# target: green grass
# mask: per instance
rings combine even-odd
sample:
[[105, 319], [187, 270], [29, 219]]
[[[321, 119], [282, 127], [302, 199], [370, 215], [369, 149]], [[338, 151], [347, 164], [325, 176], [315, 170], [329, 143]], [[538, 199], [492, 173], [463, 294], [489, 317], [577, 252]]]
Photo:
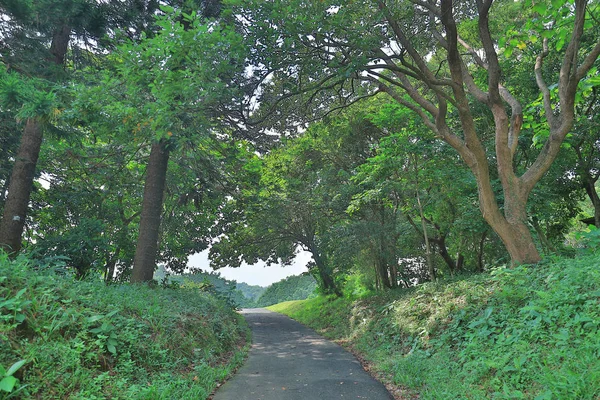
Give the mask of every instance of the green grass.
[[151, 288], [146, 286], [124, 285], [107, 286], [97, 281], [76, 281], [68, 275], [63, 276], [34, 269], [24, 256], [10, 262], [4, 254], [0, 254], [0, 367], [0, 382], [11, 365], [21, 360], [26, 362], [5, 383], [18, 379], [18, 383], [9, 391], [0, 389], [0, 398], [73, 399], [204, 399], [245, 359], [248, 329], [241, 317], [221, 301], [208, 294], [195, 290]]
[[321, 298], [280, 304], [269, 308], [284, 313], [351, 347], [369, 361], [383, 378], [397, 386], [410, 389], [424, 399], [600, 399], [600, 257], [588, 256], [576, 259], [554, 259], [538, 265], [496, 270], [490, 275], [480, 275], [450, 282], [427, 284], [408, 290], [397, 290], [359, 300]]

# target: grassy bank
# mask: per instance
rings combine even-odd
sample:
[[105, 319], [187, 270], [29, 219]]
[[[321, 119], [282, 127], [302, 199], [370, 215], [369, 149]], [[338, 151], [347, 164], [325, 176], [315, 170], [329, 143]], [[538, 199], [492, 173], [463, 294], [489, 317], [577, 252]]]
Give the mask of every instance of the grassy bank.
[[534, 267], [523, 266], [513, 269], [498, 269], [490, 275], [475, 276], [456, 281], [425, 285], [408, 290], [399, 290], [358, 300], [322, 298], [280, 304], [269, 308], [284, 313], [349, 346], [367, 360], [382, 378], [395, 386], [404, 388], [421, 399], [600, 399], [600, 257], [589, 256], [576, 259], [555, 259]]
[[248, 330], [242, 318], [230, 308], [210, 295], [196, 290], [151, 288], [144, 286], [119, 285], [107, 286], [97, 281], [77, 282], [67, 275], [61, 276], [51, 271], [34, 270], [24, 257], [12, 262], [0, 253], [0, 398], [77, 399], [204, 399], [243, 361]]

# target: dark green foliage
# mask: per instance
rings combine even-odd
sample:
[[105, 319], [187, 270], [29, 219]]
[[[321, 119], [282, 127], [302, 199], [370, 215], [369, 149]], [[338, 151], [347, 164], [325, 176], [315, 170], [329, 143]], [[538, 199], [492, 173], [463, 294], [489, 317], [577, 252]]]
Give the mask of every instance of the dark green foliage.
[[483, 275], [437, 284], [428, 283], [412, 289], [397, 290], [359, 300], [318, 298], [305, 302], [286, 304], [274, 307], [322, 331], [328, 336], [351, 341], [353, 348], [361, 352], [392, 383], [418, 393], [421, 399], [471, 398], [516, 399], [597, 399], [600, 393], [600, 259], [596, 254], [575, 259], [558, 258], [547, 260], [536, 267], [522, 266], [513, 269], [499, 268], [490, 276]]
[[247, 332], [241, 317], [211, 295], [197, 290], [152, 288], [144, 286], [115, 285], [107, 286], [97, 280], [75, 281], [69, 274], [57, 275], [52, 268], [37, 268], [23, 256], [10, 262], [4, 254], [0, 255], [0, 365], [7, 369], [16, 362], [25, 359], [25, 364], [13, 374], [19, 381], [14, 388], [25, 398], [54, 399], [62, 398], [165, 399], [185, 398], [206, 399], [218, 381], [222, 381], [243, 358], [240, 349]]
[[263, 307], [291, 300], [302, 300], [316, 296], [317, 282], [311, 275], [305, 274], [303, 275], [291, 276], [269, 286], [259, 298], [256, 303], [258, 307]]

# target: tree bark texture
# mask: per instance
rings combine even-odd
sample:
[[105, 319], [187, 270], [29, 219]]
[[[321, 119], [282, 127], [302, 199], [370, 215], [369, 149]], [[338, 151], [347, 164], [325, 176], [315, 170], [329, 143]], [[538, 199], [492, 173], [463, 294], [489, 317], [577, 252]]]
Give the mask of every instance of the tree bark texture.
[[[29, 118], [26, 122], [20, 145], [11, 174], [10, 182], [2, 220], [0, 224], [0, 247], [14, 255], [20, 251], [24, 226], [37, 163], [43, 139], [43, 131], [41, 123], [37, 118]], [[50, 49], [53, 58], [51, 61], [56, 65], [63, 65], [68, 47], [70, 37], [71, 27], [63, 26], [54, 32]]]
[[159, 234], [163, 204], [163, 199], [166, 182], [166, 176], [168, 167], [169, 151], [166, 146], [166, 142], [161, 141], [152, 145], [147, 167], [138, 238], [135, 252], [133, 269], [131, 278], [131, 282], [147, 282], [152, 280], [158, 251]]
[[7, 198], [4, 207], [3, 216], [0, 225], [0, 247], [11, 254], [15, 254], [19, 252], [21, 248], [21, 238], [25, 223], [29, 201], [35, 175], [36, 166], [43, 138], [43, 134], [41, 124], [35, 118], [27, 119], [11, 175]]
[[56, 65], [63, 65], [65, 61], [66, 54], [68, 49], [68, 45], [70, 40], [71, 28], [70, 26], [65, 25], [57, 29], [54, 33], [53, 38], [50, 49], [50, 53], [52, 57], [51, 61]]
[[[510, 91], [502, 85], [502, 71], [497, 52], [497, 48], [489, 27], [489, 18], [493, 0], [477, 1], [479, 48], [472, 47], [459, 37], [454, 10], [457, 0], [440, 0], [438, 8], [437, 2], [423, 2], [414, 0], [413, 4], [426, 8], [431, 15], [432, 35], [445, 52], [449, 74], [445, 77], [437, 70], [433, 70], [411, 36], [396, 19], [384, 0], [376, 1], [397, 42], [410, 62], [397, 61], [388, 56], [383, 49], [377, 54], [391, 73], [387, 76], [366, 70], [366, 79], [377, 84], [379, 91], [387, 94], [400, 104], [415, 112], [429, 129], [455, 149], [472, 172], [477, 180], [480, 208], [484, 218], [501, 239], [510, 255], [513, 264], [538, 263], [540, 257], [527, 223], [526, 205], [531, 191], [552, 165], [566, 136], [573, 126], [575, 97], [579, 81], [586, 76], [600, 55], [600, 40], [582, 57], [579, 52], [586, 16], [587, 0], [575, 0], [570, 39], [564, 51], [558, 84], [558, 101], [553, 97], [543, 75], [543, 62], [549, 52], [547, 39], [542, 39], [543, 47], [537, 57], [532, 73], [543, 100], [544, 114], [549, 131], [549, 137], [534, 162], [522, 175], [518, 176], [514, 168], [514, 159], [523, 122], [523, 107]], [[471, 104], [473, 99], [487, 107], [493, 116], [495, 129], [495, 154], [488, 154], [480, 138]], [[504, 196], [502, 211], [491, 183], [489, 160], [495, 158]], [[448, 117], [451, 108], [456, 111], [461, 127], [461, 135], [450, 125]], [[472, 71], [474, 67], [487, 74], [486, 85], [478, 85]], [[440, 27], [445, 34], [440, 34]]]

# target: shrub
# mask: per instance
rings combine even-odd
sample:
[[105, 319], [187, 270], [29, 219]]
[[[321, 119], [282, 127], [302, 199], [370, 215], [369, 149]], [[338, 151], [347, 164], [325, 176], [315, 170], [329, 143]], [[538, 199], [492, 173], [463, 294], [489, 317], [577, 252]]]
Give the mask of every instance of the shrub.
[[50, 268], [45, 269], [33, 268], [29, 260], [22, 255], [13, 262], [0, 252], [0, 348], [0, 365], [9, 366], [20, 360], [26, 360], [14, 375], [23, 389], [22, 395], [44, 399], [66, 398], [79, 399], [110, 398], [144, 399], [167, 398], [206, 398], [217, 385], [243, 357], [239, 349], [248, 332], [241, 317], [223, 303], [212, 296], [197, 290], [153, 288], [133, 285], [106, 285], [95, 279], [78, 281], [68, 274], [59, 276]]

